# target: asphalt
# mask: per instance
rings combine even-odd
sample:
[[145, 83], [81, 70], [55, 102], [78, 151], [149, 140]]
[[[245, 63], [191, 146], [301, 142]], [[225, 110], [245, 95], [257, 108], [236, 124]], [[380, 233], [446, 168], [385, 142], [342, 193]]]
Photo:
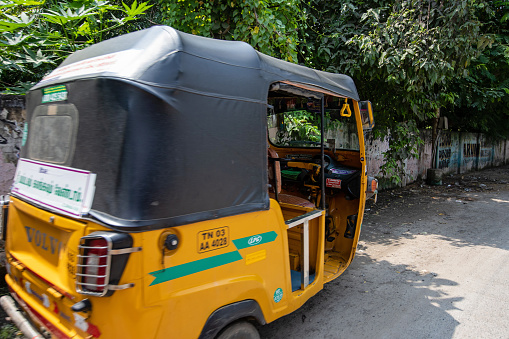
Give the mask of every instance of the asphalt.
[[368, 204], [356, 257], [344, 274], [328, 284], [297, 311], [260, 328], [262, 338], [452, 338], [456, 339], [481, 338], [509, 338], [509, 291], [508, 287], [509, 273], [509, 166], [461, 175], [446, 176], [442, 186], [428, 186], [421, 182], [399, 189], [382, 192], [376, 205]]

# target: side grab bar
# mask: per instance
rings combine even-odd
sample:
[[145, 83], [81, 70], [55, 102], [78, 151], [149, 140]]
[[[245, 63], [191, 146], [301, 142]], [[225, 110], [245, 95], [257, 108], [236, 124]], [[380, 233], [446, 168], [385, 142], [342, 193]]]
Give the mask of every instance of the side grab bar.
[[303, 260], [301, 268], [301, 289], [305, 289], [309, 284], [309, 221], [313, 219], [317, 218], [323, 215], [325, 211], [319, 210], [315, 210], [305, 214], [292, 219], [290, 219], [285, 222], [288, 228], [292, 228], [299, 225], [303, 225], [302, 232], [302, 254]]

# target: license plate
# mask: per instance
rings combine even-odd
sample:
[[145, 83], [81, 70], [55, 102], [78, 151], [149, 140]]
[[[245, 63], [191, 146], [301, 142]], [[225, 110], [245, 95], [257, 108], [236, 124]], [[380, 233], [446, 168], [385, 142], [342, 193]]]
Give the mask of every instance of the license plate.
[[207, 230], [199, 232], [197, 236], [198, 244], [198, 253], [202, 253], [226, 247], [229, 245], [229, 227], [223, 227]]

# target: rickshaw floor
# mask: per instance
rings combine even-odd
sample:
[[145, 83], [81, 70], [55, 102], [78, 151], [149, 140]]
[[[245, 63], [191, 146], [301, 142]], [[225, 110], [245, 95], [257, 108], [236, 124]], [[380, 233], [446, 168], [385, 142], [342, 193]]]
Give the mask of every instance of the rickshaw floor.
[[341, 257], [339, 253], [331, 251], [327, 253], [329, 255], [325, 261], [324, 266], [324, 283], [328, 282], [332, 280], [341, 274], [347, 267], [346, 260]]

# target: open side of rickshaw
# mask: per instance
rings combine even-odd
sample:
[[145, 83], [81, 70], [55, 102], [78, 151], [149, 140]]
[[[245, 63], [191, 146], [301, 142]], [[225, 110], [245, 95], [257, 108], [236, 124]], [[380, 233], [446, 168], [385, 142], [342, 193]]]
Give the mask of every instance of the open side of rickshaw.
[[[300, 286], [305, 287], [315, 278], [315, 274], [323, 275], [323, 282], [328, 282], [340, 275], [348, 266], [354, 256], [359, 233], [357, 229], [359, 212], [364, 210], [364, 201], [376, 192], [376, 181], [372, 178], [362, 176], [364, 154], [359, 150], [364, 149], [362, 134], [363, 128], [372, 126], [372, 113], [367, 111], [369, 104], [364, 105], [364, 123], [357, 124], [356, 119], [363, 120], [358, 103], [351, 110], [347, 99], [310, 91], [297, 85], [277, 83], [272, 85], [269, 95], [269, 158], [270, 196], [279, 202], [288, 227], [290, 266], [293, 272], [300, 272], [301, 277]], [[296, 131], [293, 125], [299, 118], [301, 126], [305, 124], [305, 131]], [[313, 113], [318, 116], [319, 124], [315, 126], [308, 120]], [[361, 188], [363, 179], [370, 182], [364, 193]], [[324, 137], [328, 129], [332, 129], [326, 143]], [[324, 116], [331, 127], [325, 126]], [[292, 288], [296, 289], [297, 284], [293, 283]], [[310, 228], [309, 223], [315, 221]], [[307, 115], [308, 119], [301, 119]]]
[[28, 95], [26, 135], [10, 199], [3, 202], [3, 236], [6, 241], [7, 281], [12, 297], [2, 297], [0, 303], [26, 336], [65, 338], [230, 338], [259, 336], [252, 323], [265, 324], [294, 311], [346, 269], [355, 255], [366, 198], [376, 193], [376, 180], [367, 176], [363, 131], [374, 126], [370, 102], [360, 102], [353, 81], [345, 76], [321, 72], [267, 57], [243, 43], [220, 41], [187, 35], [167, 27], [155, 27], [109, 40], [76, 53], [32, 89]]

